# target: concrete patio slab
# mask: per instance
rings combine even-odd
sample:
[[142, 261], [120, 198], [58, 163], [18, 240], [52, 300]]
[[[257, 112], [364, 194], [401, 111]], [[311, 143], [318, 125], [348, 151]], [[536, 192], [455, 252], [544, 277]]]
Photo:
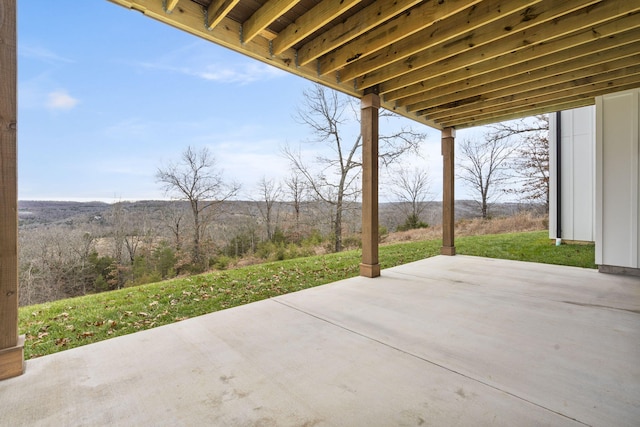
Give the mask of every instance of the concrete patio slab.
[[640, 279], [612, 276], [584, 269], [458, 256], [432, 258], [384, 271], [378, 279], [354, 278], [28, 361], [25, 375], [0, 382], [0, 425], [127, 425], [316, 426], [487, 425], [524, 426], [552, 425], [637, 426], [640, 419]]

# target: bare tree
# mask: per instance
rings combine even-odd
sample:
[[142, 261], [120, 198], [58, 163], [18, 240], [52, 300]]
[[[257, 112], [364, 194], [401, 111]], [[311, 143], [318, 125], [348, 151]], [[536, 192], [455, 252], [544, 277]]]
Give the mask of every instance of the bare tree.
[[124, 204], [121, 200], [112, 205], [111, 209], [107, 217], [111, 227], [111, 236], [113, 240], [113, 257], [118, 264], [122, 264], [124, 251], [125, 239], [125, 213]]
[[181, 240], [183, 231], [183, 222], [185, 211], [182, 207], [180, 202], [174, 201], [170, 205], [163, 208], [161, 213], [164, 224], [170, 229], [174, 242], [174, 246], [176, 253], [182, 250], [182, 242]]
[[180, 163], [170, 163], [165, 167], [158, 168], [155, 179], [162, 184], [167, 194], [179, 200], [185, 200], [189, 202], [193, 218], [192, 260], [194, 265], [202, 266], [203, 262], [201, 250], [201, 242], [207, 227], [213, 219], [215, 207], [237, 194], [240, 188], [239, 184], [228, 184], [224, 181], [221, 171], [217, 170], [214, 158], [206, 147], [198, 151], [189, 146], [182, 154]]
[[461, 142], [459, 149], [461, 159], [458, 165], [460, 172], [458, 176], [472, 191], [475, 195], [474, 199], [478, 202], [483, 220], [489, 217], [488, 204], [500, 194], [499, 190], [510, 180], [509, 163], [516, 148], [509, 138], [493, 138], [486, 134], [484, 141], [467, 139]]
[[[312, 193], [319, 199], [332, 207], [332, 233], [335, 240], [334, 249], [337, 253], [342, 250], [342, 237], [343, 215], [350, 202], [354, 201], [360, 193], [358, 182], [361, 170], [361, 154], [362, 138], [359, 133], [349, 140], [348, 126], [358, 122], [359, 116], [359, 109], [353, 99], [344, 97], [336, 92], [319, 85], [315, 85], [303, 93], [304, 100], [297, 114], [297, 119], [314, 131], [315, 141], [327, 144], [331, 154], [321, 154], [316, 157], [317, 170], [312, 169], [304, 160], [299, 152], [285, 146], [284, 155], [291, 163], [293, 170], [303, 177]], [[390, 165], [403, 154], [409, 151], [417, 151], [420, 143], [424, 138], [424, 134], [418, 133], [409, 128], [402, 128], [391, 135], [379, 135], [380, 146], [379, 157], [384, 166]], [[396, 117], [392, 113], [382, 110], [381, 117]]]
[[549, 141], [548, 137], [549, 127], [549, 120], [547, 115], [537, 115], [537, 116], [495, 125], [491, 133], [491, 138], [502, 139], [516, 138], [518, 147], [510, 166], [513, 171], [515, 180], [522, 186], [516, 189], [507, 189], [506, 193], [518, 194], [522, 200], [533, 202], [542, 202], [547, 213], [549, 208]]
[[138, 255], [140, 248], [143, 247], [148, 250], [152, 239], [153, 239], [153, 230], [149, 227], [148, 212], [146, 208], [143, 208], [141, 212], [138, 212], [134, 215], [128, 212], [125, 214], [126, 218], [126, 231], [124, 241], [129, 257], [130, 264], [133, 264], [137, 255]]
[[282, 194], [282, 186], [273, 180], [262, 177], [258, 184], [258, 188], [261, 198], [256, 204], [261, 215], [264, 221], [268, 240], [273, 241], [274, 230], [278, 227], [278, 212], [276, 208], [276, 203], [280, 201]]
[[87, 287], [93, 285], [94, 277], [92, 273], [93, 267], [88, 259], [95, 248], [95, 240], [91, 233], [76, 229], [72, 229], [65, 226], [52, 226], [27, 231], [21, 230], [20, 265], [20, 286], [24, 294], [20, 295], [21, 304], [25, 305], [81, 295], [87, 293]]
[[398, 205], [405, 219], [405, 223], [402, 227], [406, 229], [418, 228], [422, 222], [421, 215], [426, 207], [425, 202], [431, 193], [430, 188], [431, 181], [428, 170], [415, 167], [414, 169], [398, 168], [394, 170], [390, 180], [390, 185], [388, 190], [394, 197], [396, 202], [400, 202]]
[[295, 227], [296, 233], [299, 233], [300, 221], [300, 215], [303, 201], [306, 197], [308, 189], [303, 180], [300, 174], [294, 171], [289, 177], [285, 179], [284, 184], [285, 185], [284, 190], [286, 194], [290, 198], [290, 202], [294, 210], [295, 216]]

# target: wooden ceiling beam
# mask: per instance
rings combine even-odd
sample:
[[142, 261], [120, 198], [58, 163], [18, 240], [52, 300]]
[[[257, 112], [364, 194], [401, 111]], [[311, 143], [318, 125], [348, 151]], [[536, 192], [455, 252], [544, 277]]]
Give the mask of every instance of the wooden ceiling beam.
[[409, 9], [424, 0], [407, 0], [403, 1], [391, 0], [378, 0], [361, 11], [348, 18], [343, 22], [338, 23], [330, 29], [314, 39], [307, 43], [298, 50], [298, 64], [305, 65], [325, 54], [343, 45], [393, 17]]
[[269, 0], [263, 5], [248, 19], [242, 24], [242, 38], [244, 43], [247, 43], [251, 41], [273, 22], [288, 11], [297, 4], [299, 0]]
[[537, 81], [588, 67], [597, 64], [605, 64], [618, 58], [624, 58], [636, 53], [638, 48], [638, 40], [640, 40], [640, 29], [624, 33], [624, 37], [614, 38], [603, 38], [579, 48], [565, 50], [534, 60], [502, 69], [439, 88], [434, 89], [414, 98], [420, 101], [406, 106], [407, 111], [415, 111], [433, 108], [451, 101], [453, 96], [457, 99], [466, 99], [500, 90], [512, 90], [526, 84], [535, 86]]
[[320, 74], [324, 75], [337, 70], [354, 61], [369, 55], [430, 25], [437, 20], [443, 19], [469, 7], [469, 6], [480, 2], [480, 0], [469, 1], [461, 0], [452, 0], [443, 2], [426, 1], [396, 18], [377, 27], [350, 43], [320, 58], [318, 67]]
[[511, 116], [515, 114], [512, 118], [525, 117], [537, 114], [567, 109], [566, 105], [572, 105], [575, 103], [582, 105], [592, 105], [596, 97], [609, 93], [636, 88], [640, 85], [640, 76], [634, 76], [632, 77], [612, 82], [609, 84], [602, 84], [597, 87], [595, 85], [592, 91], [585, 93], [580, 93], [576, 95], [576, 91], [569, 91], [570, 95], [564, 98], [557, 98], [550, 101], [542, 102], [526, 102], [521, 104], [515, 103], [504, 109], [500, 112], [485, 112], [447, 120], [440, 122], [448, 126], [458, 127], [469, 121], [472, 116], [474, 123], [494, 123], [506, 120]]
[[589, 93], [609, 87], [618, 86], [629, 84], [640, 79], [640, 54], [637, 54], [625, 60], [615, 61], [619, 64], [610, 64], [610, 67], [621, 66], [619, 68], [604, 72], [594, 70], [593, 68], [604, 69], [610, 68], [605, 64], [595, 67], [590, 67], [574, 73], [568, 73], [537, 81], [535, 88], [526, 88], [506, 94], [502, 91], [489, 94], [482, 100], [463, 105], [458, 108], [439, 108], [420, 112], [437, 121], [446, 121], [466, 117], [470, 114], [487, 113], [492, 112], [497, 113], [509, 108], [517, 101], [538, 103], [559, 100], [571, 96], [575, 96], [576, 92], [585, 92]]
[[[520, 0], [508, 0], [504, 2], [484, 2], [465, 9], [446, 19], [440, 20], [425, 28], [386, 47], [381, 51], [349, 64], [340, 70], [340, 78], [345, 81], [359, 77], [421, 52], [435, 47], [446, 50], [450, 46], [454, 48], [458, 47], [468, 51], [471, 46], [482, 42], [483, 36], [477, 33], [484, 30], [480, 28], [498, 20], [484, 35], [485, 42], [493, 40], [499, 35], [506, 34], [519, 30], [523, 14], [535, 7], [541, 0], [533, 1], [526, 3]], [[573, 0], [574, 4], [582, 1]], [[528, 24], [533, 26], [533, 21]]]
[[180, 0], [166, 0], [165, 11], [168, 13], [172, 13], [173, 11], [176, 7], [179, 1]]
[[[433, 49], [425, 51], [406, 60], [398, 61], [391, 65], [357, 79], [356, 87], [364, 89], [373, 84], [381, 84], [381, 93], [401, 88], [421, 81], [429, 77], [443, 74], [478, 63], [515, 51], [524, 49], [530, 46], [544, 43], [550, 40], [564, 36], [576, 30], [589, 28], [609, 19], [613, 16], [620, 16], [640, 6], [628, 4], [624, 7], [610, 1], [593, 4], [575, 11], [576, 1], [556, 2], [549, 0], [553, 5], [546, 9], [532, 9], [541, 13], [526, 18], [525, 29], [498, 39], [491, 40], [491, 35], [484, 30], [479, 37], [472, 37], [469, 43], [473, 43], [473, 47], [469, 49], [466, 45], [461, 48], [456, 46], [457, 51], [453, 48]], [[491, 23], [497, 31], [504, 32], [496, 23]], [[562, 14], [561, 10], [575, 10], [570, 13]], [[464, 55], [459, 54], [461, 50], [466, 51]]]
[[[536, 69], [561, 63], [570, 58], [579, 57], [636, 41], [640, 38], [638, 31], [640, 27], [640, 20], [632, 16], [573, 34], [564, 38], [551, 41], [540, 46], [533, 46], [529, 48], [504, 55], [467, 67], [429, 78], [417, 83], [385, 94], [385, 100], [390, 101], [396, 101], [396, 105], [408, 105], [424, 101], [434, 96], [442, 96], [479, 86], [507, 77], [532, 71]], [[634, 25], [638, 28], [626, 31], [630, 25]], [[594, 34], [599, 35], [594, 40]], [[567, 50], [567, 46], [573, 46]]]
[[227, 15], [240, 0], [213, 0], [207, 8], [207, 13], [206, 20], [207, 28], [210, 30], [214, 29]]
[[[592, 98], [603, 94], [619, 91], [617, 89], [638, 87], [640, 83], [640, 75], [636, 75], [617, 79], [594, 83], [555, 93], [554, 96], [544, 96], [527, 98], [521, 103], [514, 103], [502, 104], [477, 110], [470, 113], [458, 112], [450, 116], [444, 116], [440, 118], [429, 117], [434, 120], [448, 123], [460, 121], [465, 121], [469, 115], [479, 118], [494, 116], [501, 116], [519, 108], [519, 105], [531, 106], [550, 105], [561, 103], [568, 100], [573, 100], [587, 98]], [[580, 92], [580, 95], [576, 95], [576, 89], [583, 90], [588, 90], [588, 92]]]
[[273, 40], [273, 51], [276, 55], [281, 53], [307, 37], [353, 7], [358, 4], [361, 0], [323, 0], [323, 1], [301, 16], [279, 33], [277, 37]]
[[439, 122], [438, 126], [442, 128], [451, 127], [458, 129], [462, 129], [493, 124], [510, 120], [533, 116], [539, 114], [544, 114], [552, 112], [578, 108], [595, 104], [594, 98], [585, 98], [583, 99], [573, 100], [562, 103], [540, 106], [532, 108], [524, 108], [507, 113], [503, 115], [488, 118], [484, 117], [478, 117], [468, 116], [465, 120], [449, 122]]
[[[493, 21], [477, 30], [473, 30], [462, 34], [453, 41], [447, 42], [404, 59], [393, 62], [383, 68], [356, 78], [356, 87], [366, 88], [371, 84], [392, 83], [397, 80], [404, 83], [422, 72], [432, 71], [434, 67], [449, 70], [475, 64], [511, 51], [522, 49], [529, 45], [542, 42], [553, 36], [544, 34], [548, 27], [559, 28], [549, 23], [555, 23], [560, 19], [565, 18], [585, 4], [584, 0], [572, 0], [564, 2], [555, 2], [551, 0], [528, 7], [523, 13], [515, 12], [498, 20]], [[412, 80], [405, 84], [411, 84], [419, 81]], [[591, 4], [599, 0], [591, 0]]]

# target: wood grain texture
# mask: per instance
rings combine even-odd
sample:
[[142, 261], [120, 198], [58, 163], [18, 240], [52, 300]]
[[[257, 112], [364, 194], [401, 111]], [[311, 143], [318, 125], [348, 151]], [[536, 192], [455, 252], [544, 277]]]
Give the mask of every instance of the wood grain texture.
[[361, 275], [367, 277], [376, 277], [380, 275], [378, 247], [378, 164], [379, 120], [378, 111], [380, 104], [379, 95], [370, 93], [362, 97], [361, 114], [361, 122], [363, 169], [362, 182], [362, 262], [360, 266]]
[[17, 151], [17, 41], [16, 24], [17, 0], [0, 0], [0, 77], [0, 149], [0, 380], [16, 376], [22, 374], [24, 369], [23, 355], [24, 337], [18, 337], [18, 254]]
[[0, 0], [0, 77], [0, 146], [0, 350], [16, 346], [18, 338], [18, 317], [17, 220], [17, 101], [16, 12], [16, 0]]
[[447, 128], [442, 131], [443, 180], [443, 215], [442, 219], [443, 229], [443, 245], [441, 251], [441, 255], [455, 255], [454, 233], [455, 225], [455, 157], [454, 153], [455, 141], [455, 130], [452, 128]]

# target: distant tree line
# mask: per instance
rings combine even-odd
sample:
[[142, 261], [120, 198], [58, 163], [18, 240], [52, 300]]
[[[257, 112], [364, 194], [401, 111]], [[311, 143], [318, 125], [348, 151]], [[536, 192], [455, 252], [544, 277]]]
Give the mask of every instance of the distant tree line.
[[[155, 178], [173, 201], [140, 207], [129, 202], [114, 202], [108, 213], [95, 221], [67, 222], [20, 229], [20, 304], [25, 305], [133, 286], [213, 269], [224, 269], [233, 263], [284, 259], [358, 247], [360, 243], [360, 211], [361, 137], [348, 129], [357, 119], [357, 106], [350, 100], [317, 86], [306, 94], [297, 118], [312, 129], [316, 138], [314, 142], [326, 145], [328, 154], [312, 159], [304, 157], [300, 151], [286, 146], [282, 153], [290, 163], [289, 176], [281, 181], [264, 176], [255, 184], [253, 201], [237, 201], [240, 185], [226, 181], [211, 152], [206, 148], [187, 147], [177, 161], [159, 167]], [[405, 154], [416, 154], [425, 136], [409, 128], [396, 128], [394, 134], [380, 136], [380, 164], [391, 172], [384, 186], [395, 202], [394, 230], [406, 230], [430, 226], [424, 212], [432, 197], [429, 172], [426, 168], [406, 168], [400, 162]], [[496, 187], [501, 183], [498, 178], [508, 168], [509, 162], [518, 162], [516, 152], [524, 159], [515, 169], [525, 171], [533, 161], [527, 152], [527, 144], [514, 144], [506, 148], [509, 155], [496, 164], [492, 177], [481, 185]], [[516, 128], [496, 128], [492, 140], [509, 141], [519, 134], [533, 134]], [[384, 112], [381, 119], [392, 120], [396, 117]], [[463, 147], [463, 162], [470, 160]]]

